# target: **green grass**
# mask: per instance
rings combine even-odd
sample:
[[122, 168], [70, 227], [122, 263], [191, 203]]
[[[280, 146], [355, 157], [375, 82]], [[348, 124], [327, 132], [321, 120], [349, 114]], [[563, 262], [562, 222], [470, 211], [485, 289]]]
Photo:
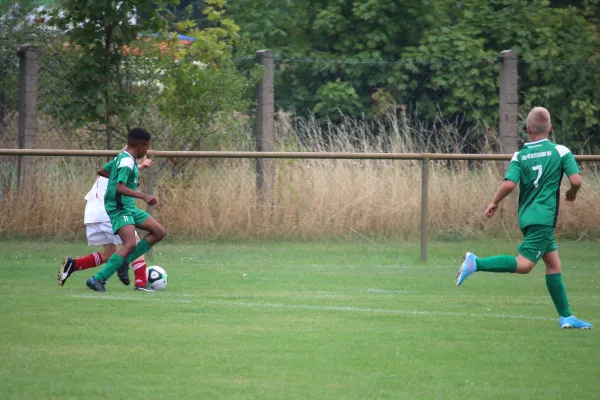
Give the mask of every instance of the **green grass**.
[[[598, 398], [600, 391], [598, 368], [600, 341], [597, 331], [558, 330], [556, 313], [545, 288], [543, 264], [528, 276], [477, 273], [458, 289], [453, 282], [462, 252], [470, 249], [481, 255], [513, 253], [516, 243], [497, 241], [470, 243], [431, 243], [428, 263], [419, 262], [416, 243], [327, 242], [323, 243], [250, 242], [242, 243], [209, 242], [169, 243], [157, 246], [153, 263], [163, 266], [170, 273], [168, 290], [156, 293], [138, 293], [121, 285], [115, 277], [107, 284], [108, 293], [92, 293], [83, 284], [93, 270], [75, 273], [61, 289], [56, 284], [56, 272], [63, 254], [87, 255], [91, 249], [81, 244], [15, 241], [0, 243], [0, 387], [2, 399], [410, 399], [507, 399]], [[571, 308], [582, 318], [600, 324], [599, 243], [561, 242], [560, 247]]]

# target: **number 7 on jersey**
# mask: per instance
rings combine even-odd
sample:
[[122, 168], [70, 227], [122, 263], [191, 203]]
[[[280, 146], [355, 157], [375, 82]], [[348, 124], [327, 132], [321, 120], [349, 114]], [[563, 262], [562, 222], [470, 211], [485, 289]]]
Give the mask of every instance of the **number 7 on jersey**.
[[533, 172], [534, 171], [537, 171], [537, 177], [534, 182], [534, 186], [537, 188], [539, 184], [539, 181], [542, 175], [542, 165], [536, 165], [532, 167]]

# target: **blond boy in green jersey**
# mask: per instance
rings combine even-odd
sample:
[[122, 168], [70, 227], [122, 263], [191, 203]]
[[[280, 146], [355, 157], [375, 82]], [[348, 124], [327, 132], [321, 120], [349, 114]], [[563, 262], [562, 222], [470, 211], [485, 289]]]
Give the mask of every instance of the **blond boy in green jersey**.
[[477, 271], [490, 272], [507, 272], [525, 274], [530, 273], [539, 260], [543, 258], [546, 268], [546, 285], [555, 306], [559, 314], [559, 328], [568, 328], [591, 329], [592, 324], [577, 319], [570, 311], [561, 273], [561, 264], [554, 235], [558, 215], [560, 196], [560, 186], [563, 174], [567, 174], [571, 187], [566, 193], [566, 201], [574, 202], [581, 185], [581, 177], [574, 156], [567, 147], [549, 142], [548, 137], [552, 129], [549, 112], [545, 108], [537, 107], [531, 110], [527, 118], [527, 131], [530, 141], [518, 152], [514, 154], [504, 181], [484, 213], [489, 218], [493, 217], [498, 208], [498, 204], [520, 184], [518, 219], [520, 228], [524, 236], [524, 240], [518, 248], [519, 253], [517, 257], [507, 255], [479, 258], [468, 251], [457, 275], [456, 284], [461, 285], [468, 276]]

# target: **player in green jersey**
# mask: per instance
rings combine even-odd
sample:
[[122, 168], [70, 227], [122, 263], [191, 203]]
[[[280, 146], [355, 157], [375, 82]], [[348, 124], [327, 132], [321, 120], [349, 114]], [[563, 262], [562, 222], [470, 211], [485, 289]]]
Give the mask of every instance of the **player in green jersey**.
[[[113, 160], [106, 164], [97, 174], [109, 178], [104, 201], [105, 208], [111, 222], [113, 232], [119, 235], [123, 247], [111, 256], [104, 268], [86, 282], [89, 288], [96, 291], [106, 291], [105, 283], [119, 268], [125, 262], [129, 263], [148, 251], [152, 246], [164, 238], [165, 230], [157, 221], [145, 212], [136, 207], [134, 198], [142, 199], [149, 205], [157, 205], [157, 200], [154, 196], [137, 191], [139, 175], [138, 167], [136, 160], [145, 156], [150, 145], [151, 136], [147, 131], [141, 128], [134, 128], [128, 133], [127, 148]], [[135, 290], [153, 291], [148, 285], [146, 275], [141, 273], [136, 274], [135, 285]], [[136, 244], [135, 227], [148, 231], [147, 235]], [[138, 270], [145, 271], [145, 265]]]
[[549, 112], [545, 108], [537, 107], [531, 110], [527, 118], [527, 131], [530, 141], [518, 152], [514, 154], [504, 181], [484, 213], [489, 219], [495, 214], [499, 203], [520, 184], [518, 219], [520, 228], [524, 236], [524, 240], [518, 248], [519, 253], [518, 257], [508, 255], [480, 258], [471, 253], [467, 253], [457, 275], [456, 284], [461, 285], [468, 276], [477, 271], [490, 272], [507, 272], [525, 274], [530, 273], [539, 260], [543, 258], [546, 268], [546, 285], [555, 306], [559, 314], [559, 328], [571, 328], [590, 329], [592, 325], [573, 316], [569, 308], [567, 297], [561, 274], [561, 264], [554, 236], [558, 213], [560, 196], [560, 186], [563, 174], [567, 174], [571, 187], [566, 193], [566, 201], [574, 201], [581, 186], [581, 178], [574, 156], [567, 147], [549, 142], [548, 137], [552, 129]]

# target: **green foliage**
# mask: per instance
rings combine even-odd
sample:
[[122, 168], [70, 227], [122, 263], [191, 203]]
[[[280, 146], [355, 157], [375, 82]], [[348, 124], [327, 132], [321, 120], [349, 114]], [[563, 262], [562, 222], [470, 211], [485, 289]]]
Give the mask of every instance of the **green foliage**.
[[553, 112], [557, 137], [572, 144], [588, 140], [599, 125], [600, 61], [598, 57], [598, 37], [589, 21], [596, 21], [597, 0], [572, 2], [516, 0], [413, 1], [409, 0], [369, 0], [358, 2], [347, 0], [302, 0], [298, 1], [238, 0], [230, 8], [243, 33], [247, 51], [268, 48], [276, 52], [279, 62], [276, 78], [277, 105], [303, 115], [312, 111], [322, 118], [334, 118], [339, 110], [369, 119], [378, 117], [399, 104], [407, 104], [416, 118], [434, 124], [440, 114], [451, 120], [459, 119], [470, 126], [482, 120], [490, 126], [496, 125], [498, 112], [499, 52], [510, 49], [517, 51], [520, 57], [519, 80], [520, 99], [523, 113], [533, 105], [544, 105]]
[[[377, 65], [372, 63], [399, 59], [403, 47], [417, 44], [424, 30], [434, 22], [437, 8], [435, 1], [398, 0], [371, 0], [360, 2], [345, 0], [309, 0], [276, 2], [267, 0], [240, 0], [231, 5], [233, 15], [254, 48], [265, 47], [272, 48], [282, 58], [315, 58], [326, 62], [300, 64], [292, 61], [283, 60], [278, 67], [276, 87], [279, 106], [304, 115], [311, 111], [323, 118], [335, 118], [340, 110], [369, 118], [373, 112], [379, 113], [380, 104], [372, 101], [371, 96], [386, 87], [391, 67], [387, 65]], [[364, 61], [371, 64], [358, 63], [354, 61]], [[341, 101], [337, 105], [330, 101]]]
[[333, 115], [334, 120], [338, 120], [336, 113], [351, 115], [357, 115], [361, 112], [362, 106], [359, 96], [353, 87], [348, 82], [337, 81], [329, 82], [319, 88], [316, 95], [317, 102], [313, 110], [317, 114]]
[[[115, 123], [115, 118], [127, 124], [134, 123], [131, 118], [135, 107], [140, 106], [138, 97], [131, 91], [130, 69], [122, 67], [130, 61], [127, 53], [142, 53], [143, 42], [152, 42], [151, 38], [139, 40], [139, 35], [155, 32], [165, 32], [168, 27], [168, 6], [177, 3], [177, 0], [154, 1], [138, 0], [120, 2], [108, 1], [69, 0], [64, 2], [62, 8], [55, 8], [48, 12], [49, 24], [66, 34], [68, 51], [71, 56], [70, 70], [66, 77], [72, 88], [71, 94], [67, 100], [58, 104], [55, 110], [57, 116], [82, 124], [86, 122], [97, 122], [108, 125], [107, 133], [108, 137], [107, 147], [111, 147], [112, 127]], [[147, 54], [143, 56], [147, 60], [158, 54]], [[149, 46], [144, 51], [150, 51]]]
[[26, 43], [33, 44], [39, 44], [44, 41], [44, 32], [37, 23], [28, 17], [35, 7], [35, 2], [27, 0], [8, 0], [0, 4], [0, 118], [0, 128], [6, 117], [18, 109], [19, 101], [18, 81], [19, 77], [19, 58], [17, 54], [19, 47]]
[[[595, 52], [599, 43], [591, 27], [586, 21], [581, 12], [573, 8], [550, 8], [548, 2], [532, 3], [526, 0], [468, 0], [462, 2], [460, 8], [454, 1], [446, 1], [443, 6], [440, 23], [430, 28], [418, 46], [407, 48], [402, 57], [408, 61], [418, 58], [434, 61], [425, 69], [409, 65], [402, 70], [407, 72], [400, 81], [404, 88], [413, 89], [416, 82], [425, 81], [421, 88], [419, 99], [423, 102], [430, 118], [435, 112], [431, 97], [446, 116], [462, 112], [473, 118], [484, 119], [490, 124], [495, 124], [498, 106], [498, 64], [493, 62], [501, 50], [513, 49], [519, 54], [519, 90], [523, 113], [533, 106], [541, 105], [547, 107], [555, 117], [555, 133], [562, 139], [574, 143], [573, 137], [565, 132], [566, 127], [563, 122], [569, 121], [569, 129], [576, 125], [579, 130], [587, 130], [598, 124], [598, 95], [600, 66]], [[432, 71], [433, 79], [425, 79]]]
[[313, 44], [308, 32], [312, 17], [311, 6], [312, 0], [236, 0], [228, 4], [228, 9], [233, 18], [241, 27], [245, 38], [244, 47], [240, 50], [255, 51], [266, 47], [283, 52], [289, 52], [296, 53], [302, 50], [311, 50]]
[[262, 73], [262, 68], [255, 67], [245, 74], [238, 71], [232, 60], [233, 49], [239, 37], [239, 28], [234, 21], [225, 14], [225, 0], [207, 0], [203, 12], [206, 18], [211, 22], [211, 26], [203, 29], [198, 28], [195, 23], [188, 21], [179, 24], [179, 29], [185, 29], [185, 33], [195, 39], [189, 47], [180, 49], [177, 55], [179, 61], [171, 63], [164, 71], [163, 79], [166, 89], [159, 100], [160, 109], [165, 117], [174, 118], [188, 126], [191, 132], [202, 131], [201, 137], [188, 137], [188, 142], [192, 144], [202, 140], [202, 135], [206, 135], [209, 126], [220, 113], [228, 115], [246, 111], [252, 101], [256, 85]]
[[[143, 124], [155, 131], [168, 131], [159, 138], [160, 144], [171, 149], [192, 148], [205, 142], [210, 135], [212, 143], [218, 142], [211, 133], [211, 125], [219, 114], [230, 115], [248, 110], [261, 69], [255, 68], [245, 74], [237, 71], [232, 60], [233, 49], [239, 38], [239, 28], [232, 19], [225, 15], [225, 0], [209, 0], [202, 2], [203, 26], [188, 18], [170, 22], [172, 8], [178, 4], [177, 0], [153, 2], [139, 0], [125, 3], [99, 2], [90, 3], [78, 0], [65, 3], [66, 10], [54, 10], [49, 13], [51, 25], [67, 33], [68, 43], [61, 55], [68, 68], [64, 78], [69, 84], [69, 93], [57, 98], [48, 109], [54, 116], [83, 124], [91, 121], [106, 126], [107, 146], [112, 147], [112, 131], [124, 134], [131, 126]], [[194, 40], [190, 46], [179, 44], [173, 30], [191, 36]], [[188, 6], [188, 12], [179, 15], [185, 17], [192, 15]]]

